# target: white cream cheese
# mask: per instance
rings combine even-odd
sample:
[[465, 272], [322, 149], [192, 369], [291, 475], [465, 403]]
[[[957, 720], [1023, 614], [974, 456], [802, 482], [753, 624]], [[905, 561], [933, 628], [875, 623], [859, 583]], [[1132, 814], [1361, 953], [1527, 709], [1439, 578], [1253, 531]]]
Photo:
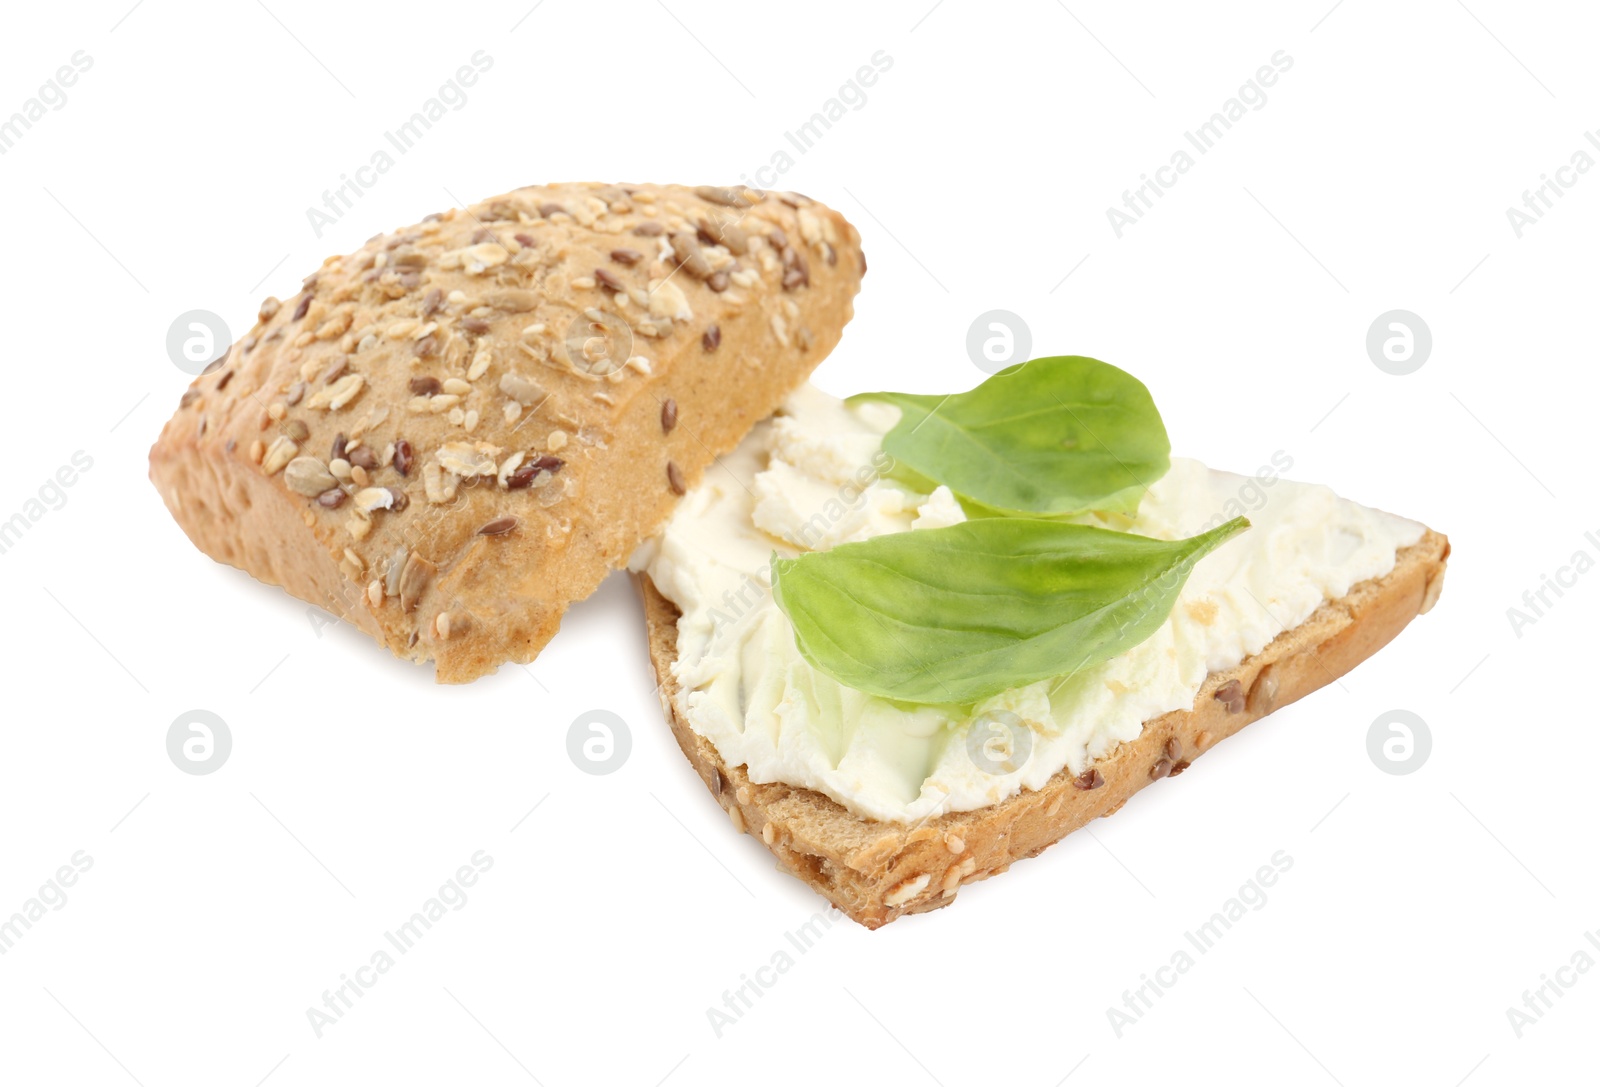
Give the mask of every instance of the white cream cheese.
[[[819, 791], [866, 818], [910, 822], [948, 811], [980, 808], [1043, 785], [1064, 766], [1076, 774], [1140, 733], [1144, 721], [1191, 705], [1208, 672], [1229, 669], [1358, 583], [1391, 571], [1397, 550], [1419, 540], [1424, 526], [1340, 499], [1330, 489], [1276, 478], [1292, 462], [1282, 455], [1253, 478], [1214, 471], [1195, 461], [1175, 459], [1129, 521], [1082, 520], [1166, 540], [1191, 536], [1244, 512], [1254, 526], [1197, 563], [1168, 621], [1147, 642], [1071, 677], [1011, 690], [972, 707], [908, 706], [847, 689], [807, 664], [795, 646], [791, 625], [771, 597], [769, 560], [889, 533], [947, 526], [965, 518], [947, 487], [922, 495], [882, 476], [891, 463], [880, 442], [899, 414], [884, 404], [850, 407], [807, 385], [684, 498], [661, 536], [642, 547], [632, 560], [681, 611], [674, 676], [681, 687], [688, 721], [731, 765], [745, 765], [753, 782], [782, 782]], [[986, 731], [970, 744], [975, 723]], [[982, 746], [992, 731], [999, 746]]]

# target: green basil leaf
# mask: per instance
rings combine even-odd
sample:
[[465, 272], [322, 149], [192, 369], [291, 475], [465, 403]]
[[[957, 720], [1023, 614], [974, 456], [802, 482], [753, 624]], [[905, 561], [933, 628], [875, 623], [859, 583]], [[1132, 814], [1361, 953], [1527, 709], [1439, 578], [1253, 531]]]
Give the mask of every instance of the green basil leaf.
[[902, 467], [947, 486], [976, 515], [1055, 517], [1090, 511], [1134, 513], [1148, 486], [1168, 472], [1170, 448], [1168, 436], [1148, 390], [1138, 379], [1109, 364], [1082, 355], [1039, 358], [1000, 371], [969, 392], [943, 396], [884, 392], [860, 394], [850, 401], [877, 400], [900, 407], [903, 417], [885, 437], [883, 447]]
[[997, 518], [892, 534], [772, 562], [773, 596], [792, 623], [799, 652], [811, 664], [847, 687], [905, 702], [966, 704], [1040, 680], [1070, 674], [1106, 660], [1144, 641], [1166, 621], [1195, 562], [1250, 524], [1240, 517], [1188, 540], [1166, 541], [1083, 525], [1035, 519]]

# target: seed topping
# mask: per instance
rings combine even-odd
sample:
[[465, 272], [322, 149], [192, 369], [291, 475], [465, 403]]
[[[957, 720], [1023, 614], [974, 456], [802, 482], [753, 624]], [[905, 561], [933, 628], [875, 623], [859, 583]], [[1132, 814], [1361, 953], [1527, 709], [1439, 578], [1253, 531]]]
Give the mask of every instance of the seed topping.
[[478, 536], [496, 536], [506, 534], [512, 531], [519, 522], [516, 516], [506, 516], [487, 522], [476, 531]]
[[1105, 783], [1104, 777], [1098, 769], [1091, 768], [1073, 779], [1073, 784], [1077, 789], [1087, 791], [1101, 788]]

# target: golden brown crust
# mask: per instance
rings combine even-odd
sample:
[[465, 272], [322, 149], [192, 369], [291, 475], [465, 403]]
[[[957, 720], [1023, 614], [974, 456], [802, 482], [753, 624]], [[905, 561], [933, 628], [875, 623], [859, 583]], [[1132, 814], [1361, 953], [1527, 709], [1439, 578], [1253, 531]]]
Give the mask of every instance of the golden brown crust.
[[857, 233], [839, 214], [801, 196], [707, 187], [586, 184], [528, 187], [372, 240], [351, 256], [329, 259], [295, 298], [263, 302], [258, 325], [191, 386], [150, 453], [150, 476], [181, 527], [203, 552], [344, 617], [404, 658], [436, 661], [439, 681], [462, 682], [534, 656], [555, 632], [567, 604], [588, 594], [664, 521], [677, 498], [793, 390], [837, 343], [865, 268]]
[[1016, 860], [1031, 857], [1093, 819], [1113, 814], [1137, 791], [1156, 780], [1182, 772], [1198, 756], [1249, 723], [1335, 680], [1390, 641], [1414, 616], [1431, 608], [1441, 587], [1450, 546], [1444, 536], [1429, 530], [1417, 543], [1400, 551], [1391, 574], [1356, 585], [1344, 598], [1323, 604], [1304, 624], [1287, 631], [1236, 668], [1208, 676], [1191, 711], [1175, 711], [1147, 722], [1139, 738], [1120, 746], [1081, 779], [1062, 769], [1044, 786], [983, 809], [948, 814], [913, 826], [858, 817], [821, 793], [784, 784], [751, 784], [744, 768], [725, 765], [712, 743], [689, 727], [671, 669], [676, 656], [678, 610], [641, 574], [650, 648], [664, 711], [682, 750], [738, 828], [761, 838], [783, 867], [806, 882], [859, 923], [874, 929], [905, 915], [949, 905], [961, 886], [1004, 872]]

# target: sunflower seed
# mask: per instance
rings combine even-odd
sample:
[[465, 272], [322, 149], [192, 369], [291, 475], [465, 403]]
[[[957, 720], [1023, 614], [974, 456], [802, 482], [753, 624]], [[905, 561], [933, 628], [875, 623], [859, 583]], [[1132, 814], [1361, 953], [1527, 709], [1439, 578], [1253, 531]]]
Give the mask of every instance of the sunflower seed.
[[713, 274], [713, 270], [701, 249], [696, 235], [688, 231], [681, 231], [671, 235], [670, 241], [680, 266], [697, 279], [705, 280]]
[[296, 442], [285, 435], [279, 435], [266, 450], [262, 464], [263, 470], [269, 475], [277, 473], [299, 454], [299, 448]]
[[437, 570], [436, 565], [412, 551], [407, 558], [399, 579], [398, 591], [403, 611], [408, 612], [414, 610]]
[[508, 373], [502, 376], [499, 383], [500, 391], [523, 406], [530, 406], [541, 401], [545, 395], [544, 391], [532, 381], [520, 374]]
[[309, 497], [317, 497], [332, 489], [337, 490], [337, 480], [320, 460], [311, 456], [298, 456], [289, 462], [284, 471], [284, 482], [293, 492]]
[[488, 293], [483, 300], [484, 304], [494, 309], [507, 313], [525, 313], [535, 309], [539, 301], [539, 296], [533, 291], [517, 289], [507, 289]]
[[749, 252], [748, 234], [734, 222], [710, 221], [702, 219], [698, 223], [700, 235], [708, 244], [720, 244], [736, 255], [744, 255]]
[[708, 202], [729, 207], [744, 207], [753, 201], [747, 200], [744, 189], [712, 186], [697, 186], [694, 190], [695, 195]]

